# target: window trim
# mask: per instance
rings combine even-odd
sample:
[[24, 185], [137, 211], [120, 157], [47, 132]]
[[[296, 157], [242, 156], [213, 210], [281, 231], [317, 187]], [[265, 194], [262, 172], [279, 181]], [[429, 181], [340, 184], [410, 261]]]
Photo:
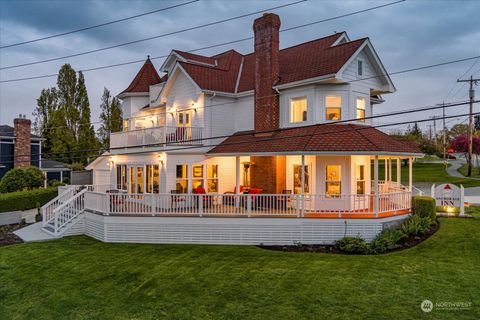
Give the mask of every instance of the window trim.
[[363, 73], [364, 69], [364, 64], [362, 59], [357, 59], [357, 75], [361, 77], [362, 77], [364, 72]]

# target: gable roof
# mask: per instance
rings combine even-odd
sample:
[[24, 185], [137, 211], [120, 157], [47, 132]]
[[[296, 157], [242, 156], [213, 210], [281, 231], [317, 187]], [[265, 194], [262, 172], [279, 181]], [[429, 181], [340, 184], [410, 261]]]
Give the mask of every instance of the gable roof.
[[[0, 125], [0, 136], [3, 137], [10, 137], [14, 138], [15, 136], [14, 132], [14, 128], [8, 125]], [[33, 134], [31, 134], [31, 139], [40, 140], [41, 138], [40, 136]]]
[[255, 131], [250, 131], [238, 132], [228, 138], [208, 152], [210, 154], [245, 154], [280, 153], [297, 152], [318, 154], [323, 153], [335, 153], [344, 152], [362, 154], [422, 154], [418, 147], [410, 144], [399, 141], [375, 128], [361, 125], [347, 124], [321, 124], [309, 126], [299, 127], [277, 130], [270, 136], [255, 135]]
[[[329, 75], [336, 74], [369, 38], [364, 38], [353, 41], [336, 44], [337, 40], [347, 35], [342, 32], [280, 50], [279, 54], [280, 74], [278, 85]], [[201, 89], [230, 93], [236, 93], [254, 90], [255, 52], [245, 55], [232, 50], [213, 56], [207, 57], [176, 50], [173, 51], [186, 60], [178, 62]]]
[[148, 57], [144, 64], [135, 77], [128, 87], [119, 94], [123, 95], [127, 93], [148, 93], [151, 85], [157, 84], [164, 81], [162, 81], [149, 57]]

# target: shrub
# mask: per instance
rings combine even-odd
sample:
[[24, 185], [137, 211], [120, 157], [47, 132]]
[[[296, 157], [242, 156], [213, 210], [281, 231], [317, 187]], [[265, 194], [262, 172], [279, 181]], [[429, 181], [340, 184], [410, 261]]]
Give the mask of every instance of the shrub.
[[345, 237], [341, 239], [336, 241], [335, 242], [335, 246], [337, 249], [350, 254], [362, 254], [366, 253], [368, 249], [368, 245], [363, 238], [359, 237]]
[[405, 236], [400, 229], [386, 229], [376, 236], [376, 238], [369, 244], [369, 252], [374, 254], [383, 253], [394, 248], [399, 247], [399, 243]]
[[0, 212], [4, 212], [26, 210], [36, 208], [38, 204], [42, 206], [57, 196], [57, 188], [49, 188], [45, 189], [41, 188], [28, 191], [22, 191], [0, 194]]
[[48, 185], [52, 187], [64, 186], [66, 184], [55, 179], [52, 179], [48, 181]]
[[436, 217], [436, 204], [435, 200], [431, 197], [423, 196], [416, 196], [412, 198], [412, 207], [414, 215], [416, 215], [420, 217], [428, 217], [432, 222], [435, 221]]
[[73, 171], [81, 171], [85, 170], [85, 166], [81, 163], [80, 162], [77, 162], [67, 165], [68, 169], [69, 168]]
[[429, 231], [431, 223], [431, 221], [429, 217], [422, 217], [418, 215], [413, 215], [401, 226], [401, 231], [404, 237], [415, 236], [419, 236], [424, 234]]
[[7, 172], [4, 176], [0, 182], [0, 192], [3, 193], [19, 191], [24, 190], [29, 190], [43, 186], [44, 177], [42, 171], [35, 167], [29, 167], [27, 168], [15, 168]]

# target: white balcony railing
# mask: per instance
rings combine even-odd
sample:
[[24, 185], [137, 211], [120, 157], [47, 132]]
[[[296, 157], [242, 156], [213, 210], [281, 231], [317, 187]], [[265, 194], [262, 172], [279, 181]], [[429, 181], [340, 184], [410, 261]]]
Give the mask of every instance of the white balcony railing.
[[110, 135], [110, 147], [113, 148], [138, 147], [142, 147], [165, 146], [161, 144], [172, 144], [176, 145], [180, 144], [201, 145], [203, 136], [203, 128], [199, 127], [188, 127], [166, 126], [155, 127], [129, 131], [112, 133]]

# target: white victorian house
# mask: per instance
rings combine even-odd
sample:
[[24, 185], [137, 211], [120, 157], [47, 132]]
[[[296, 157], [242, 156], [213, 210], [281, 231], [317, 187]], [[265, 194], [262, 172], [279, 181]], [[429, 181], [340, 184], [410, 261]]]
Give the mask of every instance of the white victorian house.
[[[210, 57], [174, 50], [160, 67], [161, 77], [151, 61], [147, 60], [126, 90], [119, 94], [123, 111], [123, 131], [110, 134], [110, 150], [88, 166], [93, 171], [94, 185], [86, 188], [72, 187], [63, 189], [59, 197], [44, 207], [44, 230], [58, 236], [83, 233], [104, 241], [116, 242], [264, 244], [329, 243], [346, 235], [360, 235], [369, 241], [384, 228], [410, 215], [412, 188], [412, 159], [422, 154], [416, 147], [396, 140], [370, 125], [373, 108], [381, 108], [382, 96], [394, 92], [395, 88], [368, 38], [352, 40], [343, 32], [279, 50], [280, 18], [274, 14], [265, 14], [254, 22], [254, 52], [244, 55], [232, 49]], [[407, 186], [400, 184], [401, 162], [408, 158], [410, 178]], [[379, 179], [379, 161], [385, 172]], [[396, 166], [396, 175], [392, 177], [392, 163]]]

